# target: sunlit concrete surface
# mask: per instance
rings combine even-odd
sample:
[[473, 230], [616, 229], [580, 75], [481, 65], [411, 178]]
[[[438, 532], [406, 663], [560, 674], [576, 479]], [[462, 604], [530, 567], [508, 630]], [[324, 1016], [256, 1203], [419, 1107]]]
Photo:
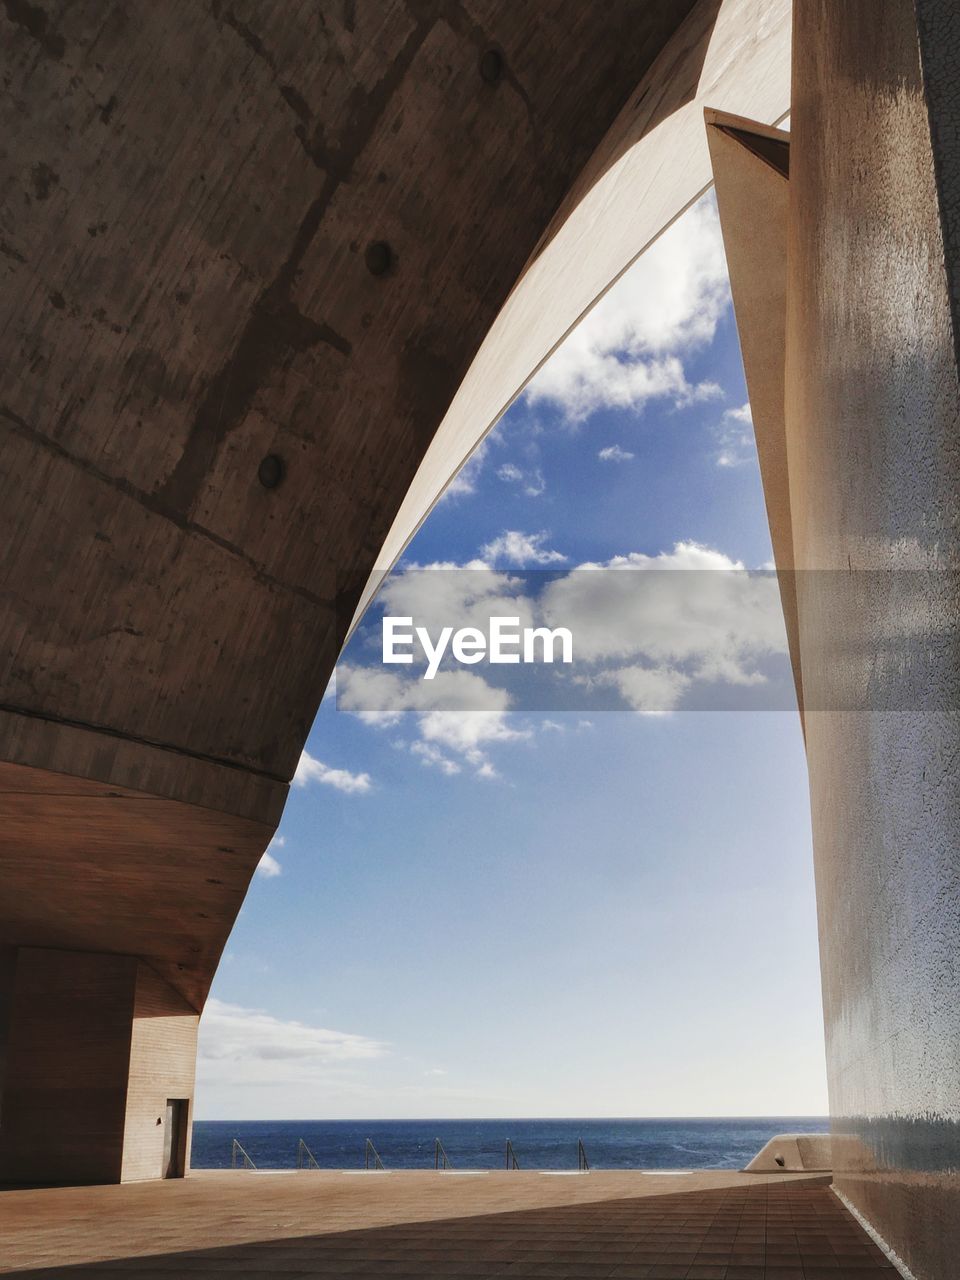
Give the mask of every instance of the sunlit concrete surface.
[[10, 1192], [0, 1200], [0, 1271], [37, 1277], [147, 1275], [200, 1277], [233, 1273], [264, 1278], [279, 1275], [606, 1277], [641, 1280], [894, 1280], [895, 1272], [820, 1176], [701, 1172], [678, 1176], [602, 1171], [567, 1177], [524, 1171], [455, 1176], [405, 1171], [385, 1174], [204, 1172], [183, 1181], [76, 1189]]
[[955, 1280], [960, 1242], [960, 1017], [957, 720], [958, 695], [957, 593], [960, 399], [958, 393], [960, 153], [955, 139], [960, 12], [953, 0], [795, 0], [791, 136], [778, 142], [763, 122], [744, 129], [716, 112], [708, 121], [721, 217], [774, 547], [804, 724], [811, 794], [835, 1186], [920, 1280]]

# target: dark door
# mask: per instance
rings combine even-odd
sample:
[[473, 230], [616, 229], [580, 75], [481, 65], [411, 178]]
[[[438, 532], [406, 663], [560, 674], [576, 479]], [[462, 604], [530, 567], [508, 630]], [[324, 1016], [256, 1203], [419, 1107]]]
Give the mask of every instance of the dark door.
[[186, 1149], [186, 1128], [188, 1105], [187, 1099], [167, 1099], [164, 1120], [164, 1148], [162, 1177], [167, 1178], [184, 1177]]

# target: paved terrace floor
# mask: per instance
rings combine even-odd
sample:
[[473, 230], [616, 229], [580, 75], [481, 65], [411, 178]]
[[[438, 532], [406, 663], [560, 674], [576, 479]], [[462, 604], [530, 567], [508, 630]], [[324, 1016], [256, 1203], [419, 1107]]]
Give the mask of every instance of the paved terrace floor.
[[351, 1174], [309, 1171], [300, 1173], [197, 1173], [184, 1181], [75, 1189], [19, 1190], [0, 1193], [0, 1273], [37, 1277], [180, 1277], [188, 1280], [233, 1274], [247, 1280], [281, 1277], [497, 1277], [616, 1278], [620, 1280], [895, 1280], [897, 1274], [820, 1177], [707, 1173], [677, 1176], [595, 1171], [586, 1175], [554, 1176], [522, 1171], [467, 1175], [410, 1172]]

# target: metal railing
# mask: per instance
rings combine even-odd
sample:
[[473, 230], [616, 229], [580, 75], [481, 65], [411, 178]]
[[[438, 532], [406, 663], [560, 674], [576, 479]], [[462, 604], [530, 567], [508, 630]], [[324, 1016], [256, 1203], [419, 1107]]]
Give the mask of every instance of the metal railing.
[[439, 1138], [435, 1138], [435, 1170], [441, 1170], [451, 1169], [453, 1167]]
[[[238, 1139], [232, 1139], [231, 1167], [235, 1169], [257, 1170], [257, 1166]], [[300, 1137], [298, 1141], [296, 1167], [301, 1170], [310, 1167], [320, 1170], [320, 1165], [304, 1140]], [[365, 1170], [386, 1171], [382, 1160], [372, 1140], [368, 1137], [365, 1141], [364, 1166]], [[453, 1166], [440, 1139], [435, 1138], [434, 1166], [436, 1170], [449, 1170]], [[511, 1139], [507, 1139], [505, 1150], [505, 1169], [510, 1170], [521, 1170]], [[578, 1172], [590, 1172], [590, 1165], [582, 1139], [577, 1140]]]
[[235, 1169], [238, 1168], [256, 1170], [257, 1167], [249, 1155], [237, 1139], [233, 1139], [232, 1143], [231, 1158], [231, 1167]]
[[297, 1168], [302, 1170], [311, 1166], [316, 1169], [321, 1169], [313, 1154], [303, 1139], [301, 1137], [298, 1141], [297, 1156]]
[[384, 1166], [380, 1157], [371, 1139], [367, 1138], [365, 1141], [365, 1169], [370, 1170], [371, 1168], [375, 1170], [384, 1171]]

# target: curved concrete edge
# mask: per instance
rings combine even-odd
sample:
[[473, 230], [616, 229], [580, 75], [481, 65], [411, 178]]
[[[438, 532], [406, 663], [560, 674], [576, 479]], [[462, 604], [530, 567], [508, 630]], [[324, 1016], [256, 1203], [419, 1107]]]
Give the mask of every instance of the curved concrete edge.
[[804, 1134], [788, 1133], [777, 1135], [770, 1139], [761, 1150], [747, 1165], [743, 1171], [748, 1173], [793, 1172], [828, 1173], [832, 1171], [832, 1141], [830, 1133], [816, 1134]]
[[591, 182], [589, 172], [575, 186], [575, 200], [559, 211], [552, 239], [533, 257], [495, 321], [443, 419], [390, 529], [358, 606], [354, 625], [452, 478], [568, 334], [648, 247], [712, 185], [712, 171], [704, 119], [706, 106], [776, 125], [790, 110], [791, 0], [722, 0], [694, 96], [644, 133], [636, 108], [648, 91], [660, 90], [697, 51], [698, 26], [706, 33], [710, 6], [698, 5], [657, 59], [596, 152], [599, 157], [619, 156]]

